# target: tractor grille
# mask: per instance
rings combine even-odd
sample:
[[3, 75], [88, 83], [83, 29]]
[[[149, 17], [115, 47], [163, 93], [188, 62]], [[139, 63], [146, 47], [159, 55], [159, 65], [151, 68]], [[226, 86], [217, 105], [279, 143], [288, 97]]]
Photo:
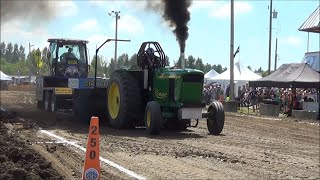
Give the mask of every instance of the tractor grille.
[[183, 76], [183, 80], [182, 97], [182, 101], [183, 103], [194, 104], [200, 104], [202, 100], [202, 93], [204, 76], [201, 74], [188, 74]]
[[183, 82], [198, 83], [203, 83], [204, 80], [204, 76], [200, 74], [186, 74], [188, 75], [184, 75], [183, 78]]
[[175, 79], [173, 78], [169, 78], [169, 100], [175, 101]]

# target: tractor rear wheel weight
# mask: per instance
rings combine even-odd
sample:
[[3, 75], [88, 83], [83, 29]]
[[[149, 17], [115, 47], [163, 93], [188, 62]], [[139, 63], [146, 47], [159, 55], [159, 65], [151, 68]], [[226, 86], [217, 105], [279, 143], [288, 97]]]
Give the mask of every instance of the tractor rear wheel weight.
[[107, 114], [108, 122], [110, 122], [111, 127], [118, 128], [118, 129], [129, 128], [133, 127], [133, 122], [134, 116], [139, 116], [143, 117], [143, 110], [141, 110], [141, 100], [140, 89], [137, 81], [128, 71], [124, 70], [116, 70], [111, 76], [107, 90]]
[[158, 102], [154, 101], [151, 101], [147, 103], [145, 111], [145, 121], [146, 131], [147, 133], [152, 135], [156, 135], [160, 133], [161, 125], [161, 110], [160, 105]]
[[209, 106], [208, 110], [209, 116], [208, 114], [207, 122], [207, 126], [209, 133], [215, 135], [219, 135], [222, 131], [224, 124], [225, 117], [224, 116], [224, 110], [223, 105], [219, 102], [214, 102]]

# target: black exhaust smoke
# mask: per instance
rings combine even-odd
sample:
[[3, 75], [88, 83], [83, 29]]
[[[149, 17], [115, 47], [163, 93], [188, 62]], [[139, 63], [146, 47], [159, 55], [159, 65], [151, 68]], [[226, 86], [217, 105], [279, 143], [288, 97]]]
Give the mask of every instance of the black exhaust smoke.
[[189, 22], [190, 18], [190, 13], [188, 10], [191, 4], [191, 0], [162, 0], [162, 3], [164, 3], [164, 11], [163, 18], [170, 23], [170, 26], [175, 28], [173, 31], [175, 34], [180, 47], [180, 53], [184, 53], [185, 49], [186, 41], [188, 37], [188, 28], [187, 23]]
[[57, 13], [56, 6], [53, 6], [58, 2], [52, 1], [32, 1], [10, 0], [1, 0], [0, 9], [1, 7], [1, 24], [4, 24], [11, 21], [12, 20], [18, 20], [27, 21], [31, 23], [36, 23], [34, 24], [38, 25], [43, 22], [47, 22], [51, 20], [55, 17]]

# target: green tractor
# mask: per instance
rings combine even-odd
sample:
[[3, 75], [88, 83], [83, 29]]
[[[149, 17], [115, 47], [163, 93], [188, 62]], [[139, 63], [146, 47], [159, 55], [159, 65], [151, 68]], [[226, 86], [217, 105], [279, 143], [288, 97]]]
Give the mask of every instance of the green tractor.
[[[107, 119], [111, 127], [119, 129], [145, 126], [147, 134], [159, 134], [162, 128], [167, 128], [180, 130], [184, 130], [188, 127], [197, 127], [199, 119], [207, 118], [207, 127], [210, 134], [216, 135], [220, 134], [223, 129], [225, 116], [223, 105], [219, 102], [213, 102], [208, 108], [207, 112], [203, 113], [202, 111], [206, 104], [202, 102], [202, 95], [204, 79], [204, 72], [193, 69], [182, 69], [165, 67], [165, 55], [159, 43], [157, 42], [143, 42], [137, 55], [137, 64], [140, 68], [132, 69], [122, 69], [114, 71], [110, 77], [107, 89]], [[191, 120], [196, 121], [195, 125], [192, 125]]]

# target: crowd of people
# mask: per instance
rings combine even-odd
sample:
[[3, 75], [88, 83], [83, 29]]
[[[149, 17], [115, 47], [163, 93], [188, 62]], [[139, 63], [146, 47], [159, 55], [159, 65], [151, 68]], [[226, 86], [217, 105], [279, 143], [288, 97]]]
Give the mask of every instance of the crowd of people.
[[[315, 89], [299, 88], [301, 89], [289, 88], [259, 88], [249, 87], [248, 82], [245, 85], [237, 87], [237, 94], [234, 95], [235, 99], [238, 103], [238, 108], [243, 107], [252, 107], [253, 111], [259, 108], [260, 103], [267, 101], [270, 103], [280, 105], [280, 111], [289, 116], [291, 115], [292, 110], [301, 110], [303, 107], [303, 102], [310, 102], [319, 101], [319, 92]], [[229, 84], [224, 90], [219, 83], [212, 83], [204, 86], [203, 96], [207, 105], [214, 101], [230, 101], [230, 89]]]

